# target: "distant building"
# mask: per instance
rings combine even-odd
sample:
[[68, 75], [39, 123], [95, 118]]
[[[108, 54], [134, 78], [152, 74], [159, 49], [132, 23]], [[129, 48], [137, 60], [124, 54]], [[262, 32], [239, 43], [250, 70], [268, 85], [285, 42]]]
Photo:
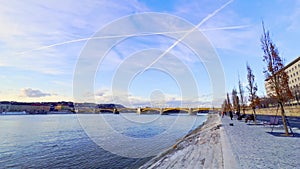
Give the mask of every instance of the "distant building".
[[8, 112], [10, 110], [11, 104], [11, 103], [7, 101], [3, 101], [1, 102], [0, 103], [0, 113], [4, 112]]
[[[298, 101], [300, 94], [300, 56], [285, 66], [283, 69], [287, 74], [289, 77], [289, 87], [292, 93], [295, 98], [294, 102], [295, 101]], [[269, 82], [270, 79], [266, 79], [265, 82], [265, 87], [267, 95], [270, 96], [276, 91], [272, 90], [270, 85]]]
[[25, 111], [30, 114], [45, 114], [49, 111], [50, 107], [49, 104], [45, 103], [35, 103], [19, 102], [11, 102], [11, 104], [10, 111], [15, 112]]
[[75, 103], [74, 108], [75, 108], [75, 112], [78, 113], [83, 113], [87, 112], [92, 113], [90, 112], [95, 112], [95, 111], [97, 104], [93, 103]]
[[22, 112], [24, 111], [28, 113], [29, 114], [46, 114], [50, 111], [55, 111], [70, 112], [74, 112], [74, 103], [72, 102], [28, 102], [17, 102], [11, 101], [13, 102], [7, 101], [1, 101], [0, 104], [0, 113], [5, 112]]
[[55, 103], [51, 103], [50, 107], [50, 111], [58, 111], [69, 112], [73, 112], [74, 110], [74, 106], [73, 102], [59, 102]]

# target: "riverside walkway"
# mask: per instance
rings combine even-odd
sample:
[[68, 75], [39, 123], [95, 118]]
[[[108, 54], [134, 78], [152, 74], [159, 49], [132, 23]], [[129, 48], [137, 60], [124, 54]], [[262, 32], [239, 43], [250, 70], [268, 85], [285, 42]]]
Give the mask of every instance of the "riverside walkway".
[[[273, 126], [264, 125], [258, 121], [258, 125], [254, 125], [253, 123], [248, 124], [243, 121], [231, 120], [226, 115], [222, 120], [223, 125], [226, 134], [230, 143], [234, 157], [241, 168], [246, 168], [259, 169], [263, 168], [282, 169], [293, 169], [300, 168], [300, 159], [299, 161], [300, 153], [300, 130], [294, 127], [295, 137], [286, 137], [279, 134], [284, 133], [283, 127], [279, 125], [274, 127], [272, 134], [271, 132]], [[229, 123], [233, 123], [234, 125], [230, 127]]]
[[170, 148], [166, 151], [151, 160], [147, 163], [141, 167], [142, 169], [155, 168], [159, 168], [163, 169], [170, 168], [184, 168], [188, 169], [215, 168], [224, 168], [224, 166], [231, 169], [237, 169], [236, 164], [233, 158], [232, 159], [233, 155], [231, 151], [230, 146], [226, 140], [219, 116], [216, 114], [209, 114], [207, 120], [203, 126], [196, 129], [182, 139], [177, 142], [174, 146]]
[[[294, 132], [296, 133], [296, 137], [276, 136], [283, 131], [281, 126], [274, 128], [273, 133], [269, 133], [271, 130], [270, 126], [248, 124], [243, 121], [232, 120], [228, 117], [221, 118], [217, 114], [213, 114], [208, 116], [208, 119], [202, 127], [198, 128], [180, 140], [171, 148], [154, 158], [140, 168], [196, 168], [200, 169], [202, 168], [249, 169], [247, 168], [256, 169], [266, 168], [279, 169], [295, 169], [300, 167], [300, 136], [300, 131], [298, 128], [294, 128]], [[233, 123], [233, 126], [228, 124]]]

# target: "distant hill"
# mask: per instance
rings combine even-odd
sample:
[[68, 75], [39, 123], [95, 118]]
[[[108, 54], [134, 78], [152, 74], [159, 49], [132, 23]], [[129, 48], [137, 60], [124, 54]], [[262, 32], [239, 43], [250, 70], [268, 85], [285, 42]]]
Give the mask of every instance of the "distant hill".
[[115, 109], [122, 108], [127, 108], [120, 104], [99, 104], [98, 103], [97, 108], [106, 109], [112, 109], [117, 108]]

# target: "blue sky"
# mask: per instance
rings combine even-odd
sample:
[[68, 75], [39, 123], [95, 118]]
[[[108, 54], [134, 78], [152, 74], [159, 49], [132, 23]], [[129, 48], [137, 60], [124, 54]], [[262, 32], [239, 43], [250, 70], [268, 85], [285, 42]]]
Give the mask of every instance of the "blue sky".
[[[154, 0], [103, 1], [99, 0], [75, 1], [67, 0], [63, 1], [53, 0], [44, 1], [30, 0], [24, 1], [18, 0], [0, 1], [0, 100], [27, 101], [85, 101], [101, 103], [117, 102], [129, 106], [154, 106], [160, 103], [175, 106], [217, 106], [222, 102], [224, 93], [213, 89], [213, 83], [211, 79], [219, 77], [211, 77], [205, 61], [200, 59], [189, 46], [183, 43], [179, 43], [175, 46], [157, 62], [141, 73], [138, 69], [131, 77], [129, 83], [123, 84], [119, 75], [141, 65], [147, 68], [147, 60], [155, 59], [153, 54], [159, 55], [165, 51], [178, 40], [164, 34], [157, 34], [149, 36], [140, 35], [129, 37], [113, 46], [98, 65], [96, 72], [93, 76], [93, 89], [89, 91], [82, 90], [79, 98], [74, 99], [74, 77], [79, 58], [86, 47], [88, 40], [104, 28], [129, 16], [151, 12], [175, 16], [191, 24], [196, 25], [205, 20], [197, 29], [205, 36], [207, 41], [213, 46], [221, 64], [221, 68], [215, 68], [224, 73], [225, 80], [224, 84], [224, 92], [230, 91], [237, 86], [239, 73], [242, 82], [246, 86], [246, 61], [250, 64], [254, 71], [259, 90], [258, 95], [265, 96], [262, 54], [260, 43], [260, 37], [262, 32], [261, 21], [264, 20], [266, 28], [270, 30], [271, 36], [278, 48], [281, 55], [288, 63], [300, 55], [298, 43], [300, 36], [299, 28], [300, 24], [300, 2], [296, 0], [275, 0], [271, 2], [266, 0], [255, 0], [249, 1], [237, 0], [233, 1], [223, 0], [168, 0], [164, 1]], [[127, 24], [121, 25], [115, 29], [120, 32], [129, 29]], [[158, 24], [166, 23], [174, 30], [171, 21], [162, 18]], [[212, 14], [227, 2], [229, 4], [216, 13]], [[99, 49], [95, 48], [91, 52], [96, 55]], [[81, 83], [85, 83], [84, 78]]]

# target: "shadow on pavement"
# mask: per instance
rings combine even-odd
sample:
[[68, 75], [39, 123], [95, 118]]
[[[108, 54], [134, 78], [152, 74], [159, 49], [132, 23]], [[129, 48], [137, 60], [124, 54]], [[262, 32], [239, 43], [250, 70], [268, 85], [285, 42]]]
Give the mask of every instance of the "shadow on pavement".
[[267, 133], [277, 137], [289, 137], [300, 138], [300, 134], [296, 133], [295, 132], [293, 137], [293, 134], [291, 134], [288, 136], [284, 135], [286, 134], [282, 132], [265, 132]]

